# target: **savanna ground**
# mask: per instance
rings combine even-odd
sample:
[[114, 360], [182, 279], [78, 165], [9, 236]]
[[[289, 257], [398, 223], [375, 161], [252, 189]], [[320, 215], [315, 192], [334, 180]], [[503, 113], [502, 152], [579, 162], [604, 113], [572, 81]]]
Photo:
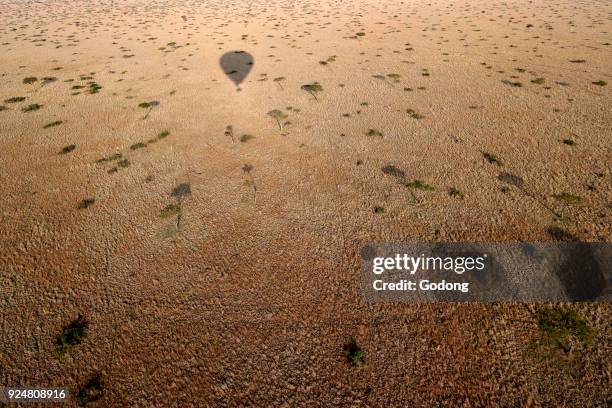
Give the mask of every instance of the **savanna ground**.
[[[368, 242], [543, 241], [610, 241], [610, 140], [612, 133], [612, 4], [608, 1], [535, 0], [193, 1], [26, 1], [0, 0], [0, 305], [1, 319], [0, 386], [69, 386], [72, 404], [99, 406], [548, 406], [605, 406], [611, 402], [610, 303], [562, 305], [506, 304], [365, 304], [359, 292], [360, 248]], [[249, 52], [255, 62], [239, 93], [218, 64], [222, 55], [234, 50]]]

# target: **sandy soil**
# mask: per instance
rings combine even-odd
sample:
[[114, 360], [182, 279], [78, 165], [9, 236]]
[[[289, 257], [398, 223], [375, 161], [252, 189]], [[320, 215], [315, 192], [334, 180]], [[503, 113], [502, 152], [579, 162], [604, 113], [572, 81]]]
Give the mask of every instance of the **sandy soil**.
[[[69, 386], [72, 405], [91, 378], [99, 378], [99, 387], [87, 391], [90, 406], [578, 406], [605, 406], [610, 403], [611, 341], [610, 303], [573, 305], [598, 333], [594, 344], [561, 350], [542, 339], [534, 304], [365, 304], [359, 292], [360, 249], [366, 242], [527, 241], [576, 240], [610, 242], [610, 142], [612, 134], [612, 3], [607, 1], [527, 0], [203, 1], [0, 1], [0, 309], [1, 315], [0, 386]], [[253, 65], [239, 92], [218, 63], [223, 55], [239, 49], [253, 57]], [[89, 322], [83, 340], [66, 352], [58, 353], [57, 336], [79, 313]], [[342, 347], [352, 338], [362, 347], [367, 364], [357, 368], [348, 363]], [[406, 187], [414, 179], [432, 186], [432, 190]], [[310, 93], [301, 86], [317, 82], [323, 90]], [[277, 109], [280, 125], [268, 112]]]

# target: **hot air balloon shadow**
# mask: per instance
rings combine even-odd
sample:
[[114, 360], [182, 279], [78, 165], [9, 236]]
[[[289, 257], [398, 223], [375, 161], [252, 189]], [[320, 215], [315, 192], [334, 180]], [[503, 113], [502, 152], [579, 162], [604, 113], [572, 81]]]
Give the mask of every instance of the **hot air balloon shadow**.
[[220, 59], [219, 63], [224, 72], [237, 86], [237, 91], [241, 91], [240, 85], [248, 75], [254, 63], [253, 58], [250, 54], [244, 51], [232, 51], [224, 54]]

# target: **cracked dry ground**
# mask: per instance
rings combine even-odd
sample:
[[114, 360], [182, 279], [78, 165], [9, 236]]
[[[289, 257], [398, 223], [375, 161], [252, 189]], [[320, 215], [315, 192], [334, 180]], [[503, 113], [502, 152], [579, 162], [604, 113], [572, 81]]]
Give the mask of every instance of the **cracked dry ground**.
[[[70, 405], [107, 406], [573, 406], [606, 406], [610, 401], [610, 303], [584, 303], [571, 305], [598, 335], [590, 346], [570, 338], [570, 347], [560, 347], [539, 331], [538, 304], [365, 304], [359, 291], [362, 245], [373, 242], [501, 242], [574, 240], [610, 242], [610, 180], [612, 4], [602, 1], [390, 1], [108, 1], [0, 1], [0, 322], [1, 326], [0, 385], [65, 386], [71, 390]], [[239, 93], [218, 65], [222, 54], [241, 49], [253, 56], [254, 64]], [[88, 322], [84, 335], [60, 353], [57, 339], [79, 314]], [[342, 349], [353, 338], [365, 354], [365, 365], [353, 368]]]

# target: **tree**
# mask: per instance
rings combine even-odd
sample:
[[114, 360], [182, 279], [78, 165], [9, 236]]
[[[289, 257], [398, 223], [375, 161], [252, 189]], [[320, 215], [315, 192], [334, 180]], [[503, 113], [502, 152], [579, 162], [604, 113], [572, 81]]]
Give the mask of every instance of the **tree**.
[[288, 115], [277, 109], [276, 109], [269, 111], [267, 114], [274, 119], [275, 119], [279, 127], [279, 130], [282, 131], [282, 125], [281, 120], [285, 119], [289, 116]]
[[316, 98], [316, 93], [324, 91], [323, 90], [323, 88], [318, 82], [314, 82], [314, 83], [302, 85], [301, 89], [311, 94], [314, 98], [314, 99], [318, 101], [317, 96]]
[[286, 78], [281, 76], [281, 77], [274, 78], [273, 81], [277, 83], [278, 83], [278, 84], [282, 91], [283, 88], [284, 89], [281, 83], [281, 82], [285, 80]]

